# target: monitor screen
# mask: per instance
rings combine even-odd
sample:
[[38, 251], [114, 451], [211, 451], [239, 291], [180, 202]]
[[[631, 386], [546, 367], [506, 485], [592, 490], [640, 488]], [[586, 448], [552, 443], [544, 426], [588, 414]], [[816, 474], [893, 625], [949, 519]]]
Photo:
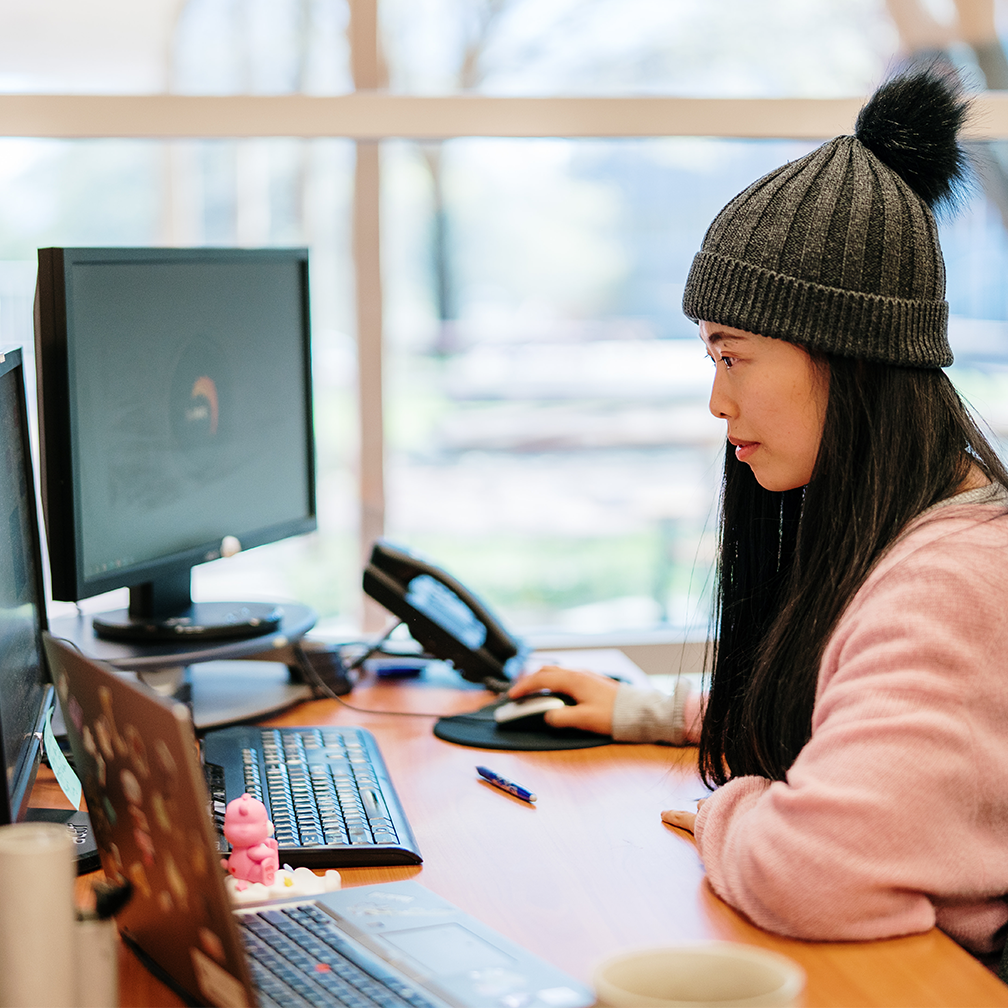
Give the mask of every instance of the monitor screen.
[[302, 249], [40, 249], [36, 309], [43, 490], [54, 598], [74, 601], [119, 587], [131, 586], [131, 612], [178, 617], [188, 604], [191, 566], [221, 556], [224, 541], [248, 548], [314, 529], [315, 507], [307, 251]]
[[53, 696], [40, 654], [40, 633], [45, 624], [45, 616], [35, 490], [29, 440], [21, 351], [16, 349], [0, 353], [0, 543], [0, 719], [6, 786], [0, 796], [0, 824], [23, 819], [41, 752], [41, 730]]

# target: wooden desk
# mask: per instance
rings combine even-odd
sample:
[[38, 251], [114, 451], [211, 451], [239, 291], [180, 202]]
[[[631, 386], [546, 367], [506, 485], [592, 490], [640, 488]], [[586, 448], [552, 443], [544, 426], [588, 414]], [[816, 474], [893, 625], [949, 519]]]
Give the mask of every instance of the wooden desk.
[[[735, 940], [774, 949], [796, 959], [808, 973], [807, 1006], [1008, 1006], [1008, 987], [941, 932], [868, 943], [809, 943], [779, 938], [756, 928], [712, 894], [690, 837], [663, 824], [658, 816], [664, 808], [685, 807], [703, 793], [695, 769], [695, 750], [648, 745], [617, 745], [562, 752], [518, 753], [477, 750], [446, 743], [432, 736], [433, 718], [393, 716], [347, 710], [333, 701], [312, 701], [269, 721], [274, 724], [360, 724], [376, 735], [426, 860], [419, 867], [341, 870], [344, 887], [411, 877], [586, 983], [597, 961], [621, 949], [704, 938]], [[344, 699], [368, 709], [451, 713], [475, 709], [489, 700], [483, 691], [412, 683], [368, 683]], [[180, 1005], [124, 948], [121, 960], [122, 1006]], [[533, 807], [482, 782], [473, 768], [481, 762], [538, 793]]]

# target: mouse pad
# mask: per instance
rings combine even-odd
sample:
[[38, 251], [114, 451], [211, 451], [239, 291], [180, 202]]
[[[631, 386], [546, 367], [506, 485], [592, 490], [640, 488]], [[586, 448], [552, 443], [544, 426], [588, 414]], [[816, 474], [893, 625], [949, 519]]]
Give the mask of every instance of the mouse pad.
[[493, 711], [508, 699], [503, 697], [474, 712], [441, 718], [434, 725], [434, 735], [446, 741], [477, 748], [522, 751], [542, 751], [587, 748], [613, 743], [612, 737], [582, 730], [569, 728], [559, 729], [548, 726], [540, 716], [536, 718], [536, 728], [521, 727], [521, 722], [500, 725], [494, 720]]

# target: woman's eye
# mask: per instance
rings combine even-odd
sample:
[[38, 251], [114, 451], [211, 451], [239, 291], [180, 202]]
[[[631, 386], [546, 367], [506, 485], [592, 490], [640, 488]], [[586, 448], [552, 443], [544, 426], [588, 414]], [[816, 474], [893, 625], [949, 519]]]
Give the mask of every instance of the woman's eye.
[[718, 364], [724, 362], [726, 370], [730, 369], [734, 363], [734, 358], [720, 353], [717, 357], [708, 352], [705, 356], [716, 368]]

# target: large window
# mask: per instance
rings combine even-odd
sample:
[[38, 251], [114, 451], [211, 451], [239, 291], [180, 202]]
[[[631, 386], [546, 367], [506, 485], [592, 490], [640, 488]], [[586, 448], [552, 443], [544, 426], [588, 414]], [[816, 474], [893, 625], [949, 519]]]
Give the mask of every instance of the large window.
[[[752, 179], [852, 125], [853, 111], [902, 53], [941, 47], [975, 90], [1008, 88], [1008, 66], [996, 35], [959, 20], [952, 0], [729, 0], [268, 0], [186, 0], [18, 3], [0, 0], [0, 54], [0, 303], [0, 343], [30, 345], [35, 249], [48, 245], [306, 245], [311, 248], [320, 532], [200, 568], [193, 587], [199, 596], [287, 595], [317, 608], [323, 629], [352, 633], [368, 618], [359, 596], [360, 564], [369, 539], [381, 533], [432, 556], [474, 587], [519, 631], [635, 634], [705, 629], [723, 431], [706, 410], [711, 368], [678, 302], [690, 262], [716, 210]], [[999, 437], [1008, 435], [1008, 158], [999, 95], [978, 98], [989, 141], [973, 146], [984, 178], [959, 216], [942, 223], [956, 363], [950, 374]]]

